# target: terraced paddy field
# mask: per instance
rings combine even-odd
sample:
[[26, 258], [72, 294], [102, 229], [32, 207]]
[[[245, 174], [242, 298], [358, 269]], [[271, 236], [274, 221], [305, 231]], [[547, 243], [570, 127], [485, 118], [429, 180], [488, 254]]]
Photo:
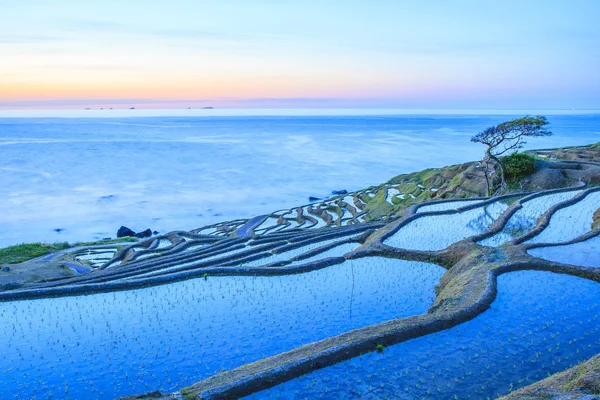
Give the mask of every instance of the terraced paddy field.
[[[99, 397], [108, 398], [149, 390], [151, 383], [164, 391], [174, 390], [221, 371], [226, 370], [354, 329], [398, 318], [426, 312], [435, 299], [434, 288], [445, 270], [437, 265], [392, 259], [368, 258], [350, 261], [308, 273], [277, 277], [226, 276], [195, 279], [143, 289], [85, 296], [53, 298], [4, 304], [0, 317], [6, 322], [0, 330], [3, 338], [1, 364], [5, 366], [0, 381], [3, 395], [12, 398], [29, 398], [32, 393], [42, 398], [69, 396], [73, 398]], [[73, 380], [65, 371], [77, 373], [80, 378]]]
[[[209, 399], [252, 398], [403, 398], [476, 399], [503, 396], [579, 364], [600, 352], [600, 271], [597, 254], [600, 212], [600, 189], [592, 178], [600, 166], [589, 160], [574, 169], [576, 177], [566, 187], [536, 190], [525, 187], [497, 197], [466, 197], [445, 199], [441, 194], [462, 191], [437, 179], [448, 171], [436, 171], [435, 185], [427, 183], [432, 173], [394, 179], [384, 185], [245, 220], [229, 221], [190, 231], [177, 231], [132, 243], [105, 243], [68, 248], [21, 263], [5, 264], [0, 273], [1, 326], [0, 379], [3, 398], [114, 398], [148, 393], [136, 398]], [[563, 393], [595, 394], [593, 386], [573, 383]], [[594, 364], [588, 364], [586, 376], [594, 376]]]
[[383, 399], [449, 399], [460, 398], [475, 399], [496, 398], [516, 388], [533, 383], [581, 362], [600, 352], [600, 284], [574, 277], [535, 271], [521, 271], [503, 275], [498, 278], [498, 295], [491, 308], [474, 319], [456, 327], [385, 348], [381, 353], [375, 351], [308, 374], [248, 397], [249, 399], [348, 398]]

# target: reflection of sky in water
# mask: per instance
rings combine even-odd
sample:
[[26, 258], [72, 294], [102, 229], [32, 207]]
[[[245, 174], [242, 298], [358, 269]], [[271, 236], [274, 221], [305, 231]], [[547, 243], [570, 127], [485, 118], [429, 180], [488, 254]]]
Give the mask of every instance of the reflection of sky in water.
[[568, 368], [600, 352], [600, 288], [598, 283], [570, 276], [545, 272], [523, 271], [505, 274], [498, 278], [498, 296], [490, 309], [474, 319], [451, 329], [426, 336], [386, 348], [382, 355], [374, 352], [318, 370], [247, 398], [252, 399], [386, 399], [412, 400], [417, 399], [494, 399], [510, 390], [525, 386]]
[[487, 246], [499, 246], [526, 233], [534, 227], [540, 217], [550, 208], [556, 204], [568, 200], [582, 191], [571, 191], [543, 196], [538, 197], [523, 203], [523, 207], [514, 214], [507, 223], [502, 231], [491, 237], [479, 242], [479, 244]]
[[103, 294], [5, 303], [0, 310], [0, 336], [0, 385], [2, 398], [23, 399], [40, 398], [107, 399], [154, 390], [172, 392], [224, 369], [228, 369], [354, 329], [396, 318], [425, 313], [435, 298], [434, 287], [446, 270], [436, 265], [383, 258], [363, 258], [308, 273], [276, 277], [212, 277], [181, 282], [144, 289]]
[[600, 235], [583, 242], [563, 246], [559, 246], [536, 248], [529, 250], [528, 253], [534, 256], [552, 261], [588, 267], [593, 267], [600, 268]]
[[418, 213], [432, 212], [445, 211], [450, 210], [454, 210], [458, 208], [469, 206], [480, 202], [483, 200], [469, 200], [465, 201], [455, 201], [445, 202], [437, 204], [433, 204], [424, 206], [418, 208]]
[[[354, 190], [384, 182], [395, 175], [430, 167], [438, 167], [480, 158], [484, 148], [469, 141], [470, 137], [481, 129], [504, 120], [510, 116], [439, 116], [288, 117], [217, 117], [213, 118], [165, 117], [99, 119], [0, 119], [0, 172], [2, 179], [0, 189], [0, 246], [23, 241], [83, 240], [112, 236], [122, 223], [138, 231], [150, 227], [157, 230], [190, 229], [227, 219], [244, 218], [306, 203], [309, 196], [325, 197], [334, 189]], [[600, 118], [591, 116], [550, 117], [556, 136], [550, 145], [581, 144], [598, 141]], [[530, 141], [530, 146], [548, 146], [550, 141]], [[59, 234], [53, 232], [54, 227], [66, 229]]]
[[551, 217], [550, 224], [538, 235], [529, 240], [530, 243], [558, 243], [572, 240], [579, 236], [588, 232], [592, 229], [593, 217], [594, 212], [600, 208], [600, 192], [593, 192], [575, 204], [559, 210]]
[[413, 221], [385, 240], [383, 244], [398, 248], [421, 250], [441, 250], [465, 238], [482, 232], [489, 228], [508, 206], [504, 203], [498, 201], [481, 207], [455, 214], [424, 216]]

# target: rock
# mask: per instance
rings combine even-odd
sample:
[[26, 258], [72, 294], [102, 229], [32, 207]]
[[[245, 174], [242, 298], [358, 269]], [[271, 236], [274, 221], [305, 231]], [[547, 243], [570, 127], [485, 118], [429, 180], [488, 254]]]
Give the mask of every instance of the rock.
[[130, 237], [135, 236], [135, 232], [132, 230], [124, 226], [122, 226], [118, 229], [117, 234], [117, 238], [124, 237]]
[[158, 235], [159, 233], [159, 232], [155, 230], [151, 233], [154, 235]]
[[151, 229], [147, 229], [141, 232], [135, 233], [133, 236], [140, 238], [147, 238], [152, 236], [152, 232]]
[[3, 272], [8, 272], [12, 269], [8, 266], [3, 266], [2, 269]]
[[104, 195], [106, 196], [101, 196], [99, 199], [99, 201], [108, 201], [116, 199], [116, 196], [114, 195]]
[[315, 197], [314, 196], [310, 196], [309, 199], [310, 202], [318, 201], [322, 199], [321, 198]]
[[348, 191], [344, 189], [342, 190], [333, 190], [332, 193], [334, 195], [343, 195], [348, 194]]
[[56, 228], [53, 230], [57, 233], [59, 233], [63, 231], [65, 229], [63, 228]]

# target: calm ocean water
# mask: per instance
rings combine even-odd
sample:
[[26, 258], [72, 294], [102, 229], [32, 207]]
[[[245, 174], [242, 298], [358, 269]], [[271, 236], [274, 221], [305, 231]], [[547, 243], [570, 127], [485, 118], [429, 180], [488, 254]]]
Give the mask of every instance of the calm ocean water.
[[[480, 159], [484, 148], [469, 141], [470, 137], [486, 127], [520, 115], [426, 114], [318, 115], [277, 115], [273, 112], [262, 115], [229, 115], [211, 110], [204, 116], [182, 112], [177, 116], [143, 114], [134, 118], [123, 112], [109, 118], [98, 112], [61, 114], [70, 118], [56, 118], [56, 113], [37, 114], [1, 112], [0, 120], [0, 246], [24, 242], [78, 241], [113, 237], [121, 224], [138, 231], [149, 228], [163, 232], [178, 229], [191, 229], [224, 220], [248, 217], [308, 203], [308, 196], [326, 197], [335, 189], [354, 190], [384, 182], [397, 174]], [[589, 144], [600, 141], [600, 114], [548, 115], [555, 137], [530, 140], [528, 148]]]

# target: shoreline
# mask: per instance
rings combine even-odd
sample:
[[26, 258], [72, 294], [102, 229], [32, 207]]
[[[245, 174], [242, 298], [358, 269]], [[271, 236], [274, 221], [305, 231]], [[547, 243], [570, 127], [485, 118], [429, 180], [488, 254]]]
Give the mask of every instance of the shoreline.
[[[179, 391], [184, 398], [223, 399], [251, 394], [310, 372], [362, 354], [456, 326], [475, 318], [490, 307], [496, 297], [498, 276], [512, 271], [531, 270], [555, 272], [600, 282], [600, 269], [553, 262], [528, 255], [527, 250], [536, 247], [564, 245], [583, 242], [600, 234], [600, 229], [596, 228], [567, 241], [545, 244], [528, 244], [527, 240], [547, 230], [553, 215], [600, 193], [600, 163], [584, 158], [578, 161], [588, 151], [600, 155], [600, 145], [552, 150], [572, 162], [537, 160], [537, 172], [518, 183], [532, 189], [541, 184], [556, 185], [554, 170], [558, 172], [568, 187], [519, 191], [490, 198], [483, 196], [483, 181], [474, 162], [396, 176], [384, 184], [322, 202], [271, 214], [266, 228], [259, 230], [266, 220], [251, 219], [225, 222], [214, 227], [209, 234], [202, 234], [206, 227], [189, 232], [177, 231], [121, 247], [108, 262], [98, 264], [94, 271], [83, 275], [37, 283], [0, 293], [2, 301], [98, 293], [147, 287], [182, 280], [220, 276], [273, 276], [303, 273], [329, 267], [347, 261], [379, 256], [437, 264], [447, 270], [436, 292], [436, 300], [426, 314], [384, 322], [341, 334], [211, 376]], [[504, 200], [507, 206], [487, 229], [437, 250], [397, 248], [387, 241], [415, 222], [434, 217], [443, 221]], [[537, 198], [572, 192], [577, 195], [549, 207], [527, 232], [500, 247], [481, 246], [479, 242], [502, 232], [515, 213]], [[359, 248], [340, 256], [311, 261], [313, 257], [346, 243], [356, 243]], [[270, 258], [303, 248], [313, 249], [292, 258], [269, 262]], [[72, 250], [74, 262], [81, 250]], [[467, 197], [479, 189], [480, 197]], [[578, 181], [583, 177], [589, 181], [587, 186]], [[65, 260], [57, 256], [56, 267]]]
[[[326, 197], [335, 189], [357, 190], [389, 180], [394, 172], [407, 173], [425, 168], [438, 168], [480, 158], [482, 152], [478, 145], [470, 143], [467, 133], [499, 120], [501, 116], [450, 117], [441, 115], [437, 117], [270, 118], [263, 122], [261, 118], [228, 120], [156, 119], [150, 125], [141, 120], [53, 121], [41, 124], [32, 119], [23, 126], [29, 133], [27, 138], [18, 139], [18, 125], [5, 119], [0, 144], [6, 152], [3, 193], [7, 200], [0, 208], [0, 246], [29, 242], [92, 241], [114, 236], [118, 226], [125, 225], [137, 231], [148, 228], [162, 232], [174, 229], [193, 229], [220, 221], [249, 217], [299, 205], [311, 196]], [[556, 116], [552, 122], [556, 127], [556, 135], [551, 143], [561, 146], [584, 144], [595, 140], [600, 127], [598, 117]], [[236, 159], [230, 162], [210, 154], [226, 154]], [[530, 148], [548, 145], [540, 141], [531, 141]], [[101, 159], [111, 160], [111, 167], [106, 168]], [[22, 158], [22, 154], [31, 154], [31, 161]], [[251, 155], [244, 152], [248, 146], [253, 149]], [[171, 185], [179, 196], [173, 198]], [[82, 158], [89, 151], [94, 157]], [[196, 157], [206, 152], [206, 159]]]

